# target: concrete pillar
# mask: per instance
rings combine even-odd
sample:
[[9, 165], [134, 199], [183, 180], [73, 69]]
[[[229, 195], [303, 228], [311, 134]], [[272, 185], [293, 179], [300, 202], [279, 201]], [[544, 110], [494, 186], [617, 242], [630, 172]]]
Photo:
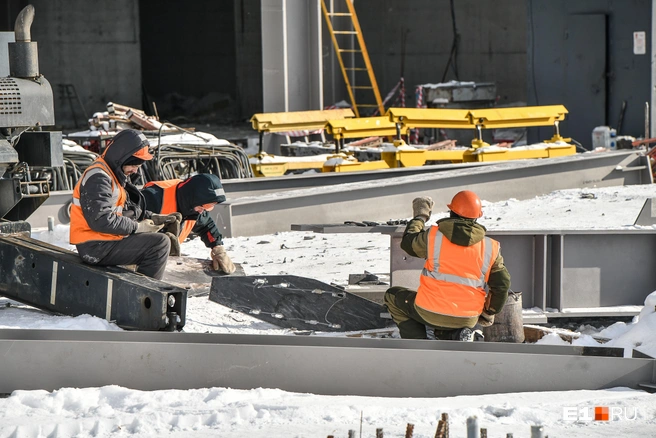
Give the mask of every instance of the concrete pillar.
[[323, 109], [322, 83], [321, 34], [322, 17], [319, 0], [262, 0], [262, 50], [263, 84], [263, 112], [273, 112], [314, 110]]

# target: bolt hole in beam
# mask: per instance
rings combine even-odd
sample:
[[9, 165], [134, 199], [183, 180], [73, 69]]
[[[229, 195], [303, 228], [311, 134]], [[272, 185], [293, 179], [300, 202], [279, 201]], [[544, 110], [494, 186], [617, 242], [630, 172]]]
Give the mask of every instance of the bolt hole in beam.
[[151, 305], [151, 301], [149, 297], [146, 297], [144, 300], [144, 304], [145, 308], [150, 309]]
[[88, 287], [89, 287], [90, 284], [88, 280], [86, 281], [85, 282], [85, 286]]

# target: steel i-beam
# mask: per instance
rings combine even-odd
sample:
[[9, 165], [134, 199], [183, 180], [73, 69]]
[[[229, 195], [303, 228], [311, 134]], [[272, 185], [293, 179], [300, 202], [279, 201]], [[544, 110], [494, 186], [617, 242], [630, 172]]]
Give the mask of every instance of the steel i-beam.
[[15, 300], [48, 311], [73, 316], [88, 314], [108, 320], [126, 329], [145, 330], [180, 330], [185, 324], [187, 290], [116, 267], [95, 267], [82, 263], [78, 255], [55, 246], [26, 237], [12, 236], [0, 236], [0, 294]]
[[493, 202], [512, 198], [525, 199], [563, 189], [652, 183], [651, 173], [644, 157], [633, 151], [585, 154], [540, 160], [525, 160], [505, 162], [493, 165], [444, 171], [437, 173], [407, 176], [375, 181], [316, 187], [260, 196], [244, 197], [217, 205], [212, 214], [224, 236], [230, 237], [259, 235], [289, 230], [291, 223], [342, 223], [346, 221], [383, 221], [408, 217], [408, 207], [410, 200], [417, 196], [431, 196], [437, 205], [446, 205], [457, 191], [465, 187], [478, 193], [481, 198]]
[[533, 391], [600, 389], [621, 386], [634, 388], [654, 383], [654, 359], [636, 352], [632, 358], [622, 358], [623, 349], [525, 344], [387, 339], [342, 338], [313, 336], [291, 336], [75, 331], [0, 330], [0, 393], [9, 393], [15, 390], [54, 390], [64, 387], [94, 387], [116, 385], [140, 390], [185, 389], [213, 387], [228, 387], [237, 389], [278, 388], [288, 391], [318, 394], [395, 397], [435, 397]]

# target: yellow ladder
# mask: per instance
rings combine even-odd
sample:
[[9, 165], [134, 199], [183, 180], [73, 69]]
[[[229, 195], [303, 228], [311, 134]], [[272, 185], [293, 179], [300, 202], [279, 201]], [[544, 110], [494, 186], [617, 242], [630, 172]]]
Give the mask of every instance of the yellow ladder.
[[[344, 0], [348, 12], [330, 12], [326, 6], [326, 0], [321, 0], [322, 9], [344, 78], [356, 118], [361, 116], [359, 108], [377, 108], [380, 115], [385, 113], [381, 97], [362, 34], [358, 19], [353, 5], [352, 0]], [[355, 35], [359, 48], [345, 49], [339, 46], [337, 38], [338, 35]], [[356, 103], [356, 90], [371, 90], [376, 103]], [[352, 85], [349, 77], [351, 72], [362, 72], [367, 71], [368, 83], [364, 85]], [[352, 53], [356, 59], [357, 53], [361, 55], [364, 67], [353, 65], [348, 67], [345, 63], [342, 54], [344, 53]], [[338, 31], [334, 29], [333, 18], [341, 18], [339, 22]], [[347, 26], [346, 20], [351, 23], [350, 29], [341, 29]], [[357, 64], [356, 60], [353, 64]]]

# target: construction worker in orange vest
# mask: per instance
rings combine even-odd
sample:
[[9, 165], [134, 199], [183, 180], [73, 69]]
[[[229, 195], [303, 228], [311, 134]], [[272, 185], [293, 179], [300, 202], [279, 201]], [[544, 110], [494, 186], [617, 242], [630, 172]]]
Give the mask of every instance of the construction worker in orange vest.
[[147, 210], [165, 215], [177, 213], [181, 215], [181, 229], [176, 239], [172, 239], [172, 250], [171, 255], [180, 255], [179, 245], [192, 233], [199, 235], [206, 247], [211, 248], [210, 254], [214, 269], [230, 274], [237, 269], [227, 254], [223, 245], [222, 235], [209, 213], [215, 205], [226, 200], [225, 193], [219, 177], [212, 174], [197, 174], [185, 180], [175, 179], [164, 181], [147, 182], [142, 191], [146, 204]]
[[159, 280], [163, 277], [170, 248], [170, 239], [165, 235], [157, 232], [163, 227], [164, 223], [157, 224], [152, 219], [146, 218], [145, 201], [139, 191], [129, 180], [130, 175], [135, 174], [145, 161], [153, 159], [148, 149], [150, 143], [141, 132], [129, 128], [118, 133], [104, 151], [103, 155], [87, 168], [74, 188], [71, 210], [70, 243], [75, 245], [82, 260], [88, 264], [105, 266], [116, 265], [137, 265], [137, 272]]
[[[409, 255], [426, 259], [420, 278], [420, 284], [417, 291], [397, 286], [387, 289], [384, 298], [385, 304], [398, 327], [401, 338], [427, 339], [427, 327], [434, 329], [435, 338], [445, 340], [474, 340], [474, 328], [477, 324], [483, 328], [493, 325], [495, 315], [503, 309], [510, 287], [510, 275], [504, 264], [498, 242], [486, 236], [486, 229], [476, 221], [482, 216], [481, 201], [475, 193], [470, 191], [461, 191], [456, 194], [449, 205], [450, 217], [439, 220], [435, 225], [426, 228], [425, 224], [431, 216], [434, 203], [430, 197], [421, 197], [413, 200], [413, 218], [407, 225], [400, 247]], [[489, 291], [486, 295], [486, 285]]]

